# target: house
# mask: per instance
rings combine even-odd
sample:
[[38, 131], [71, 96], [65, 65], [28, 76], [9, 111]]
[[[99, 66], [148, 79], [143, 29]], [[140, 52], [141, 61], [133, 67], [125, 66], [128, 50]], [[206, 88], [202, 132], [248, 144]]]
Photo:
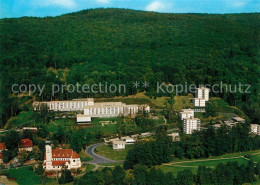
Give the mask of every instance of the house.
[[182, 109], [180, 113], [181, 120], [182, 120], [186, 118], [190, 118], [194, 117], [194, 110], [192, 109]]
[[5, 149], [6, 151], [6, 148], [5, 143], [0, 143], [0, 153], [2, 153]]
[[186, 134], [193, 134], [191, 133], [195, 130], [200, 130], [200, 124], [201, 122], [199, 118], [185, 118], [183, 121], [183, 132]]
[[250, 125], [251, 131], [251, 133], [258, 135], [260, 135], [260, 125], [256, 124], [252, 124]]
[[116, 140], [112, 142], [113, 144], [113, 150], [118, 150], [125, 149], [126, 142], [121, 140]]
[[180, 141], [179, 133], [172, 133], [170, 134], [167, 135], [173, 138], [171, 139], [174, 141]]
[[52, 149], [51, 145], [48, 142], [45, 147], [45, 151], [43, 167], [45, 171], [60, 171], [64, 168], [66, 168], [70, 170], [74, 169], [75, 170], [81, 168], [81, 161], [78, 154], [76, 152], [71, 149]]
[[212, 126], [216, 129], [219, 129], [220, 128], [222, 124], [215, 124]]
[[33, 144], [32, 140], [28, 139], [21, 139], [21, 140], [18, 146], [19, 152], [24, 150], [27, 151], [32, 151], [33, 147]]

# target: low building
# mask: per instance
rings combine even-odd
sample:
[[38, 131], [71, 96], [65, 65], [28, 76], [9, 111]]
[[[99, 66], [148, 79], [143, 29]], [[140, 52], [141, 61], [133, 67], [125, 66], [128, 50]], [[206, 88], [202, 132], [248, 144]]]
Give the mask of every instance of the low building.
[[0, 153], [2, 153], [5, 149], [6, 151], [6, 148], [5, 143], [0, 143]]
[[71, 149], [52, 149], [51, 145], [50, 144], [46, 144], [45, 148], [45, 152], [44, 159], [43, 167], [45, 171], [60, 171], [65, 168], [69, 170], [76, 170], [80, 168], [81, 166], [81, 161], [78, 154], [74, 151]]
[[192, 109], [182, 109], [180, 113], [181, 120], [182, 120], [186, 118], [190, 118], [194, 117], [194, 110]]
[[91, 117], [81, 114], [77, 114], [77, 118], [76, 116], [77, 122], [79, 124], [87, 124], [91, 122]]
[[245, 119], [241, 118], [242, 117], [234, 116], [236, 117], [232, 117], [231, 120], [234, 122], [241, 123], [245, 123]]
[[260, 125], [256, 124], [252, 124], [250, 125], [251, 131], [251, 133], [258, 135], [260, 135]]
[[37, 132], [38, 129], [35, 127], [23, 127], [22, 130], [23, 133], [25, 130], [29, 130], [33, 132]]
[[193, 134], [191, 133], [195, 130], [200, 130], [200, 124], [201, 122], [199, 118], [185, 118], [183, 121], [183, 132], [186, 134]]
[[27, 151], [32, 151], [33, 147], [33, 144], [32, 140], [28, 139], [21, 139], [21, 140], [18, 146], [19, 152], [24, 150]]
[[206, 100], [201, 98], [193, 98], [193, 103], [195, 107], [205, 107], [206, 105]]
[[215, 124], [212, 126], [216, 129], [219, 129], [220, 128], [222, 124]]
[[112, 142], [113, 144], [113, 150], [120, 150], [125, 149], [126, 142], [121, 140], [116, 140]]
[[126, 144], [132, 144], [136, 142], [136, 140], [135, 139], [130, 137], [126, 137], [125, 140]]
[[174, 141], [180, 141], [179, 133], [172, 133], [170, 134], [167, 135], [173, 138], [171, 139]]

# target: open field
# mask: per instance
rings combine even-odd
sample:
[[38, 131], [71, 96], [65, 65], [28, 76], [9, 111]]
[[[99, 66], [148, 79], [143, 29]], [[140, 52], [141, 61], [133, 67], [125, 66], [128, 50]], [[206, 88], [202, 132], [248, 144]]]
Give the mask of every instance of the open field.
[[93, 159], [87, 154], [86, 153], [84, 150], [80, 150], [82, 151], [78, 153], [81, 160], [82, 161], [90, 161]]
[[211, 157], [207, 159], [203, 159], [189, 160], [186, 159], [173, 161], [169, 163], [157, 166], [158, 169], [159, 167], [162, 171], [167, 172], [172, 172], [175, 177], [177, 175], [179, 171], [181, 171], [185, 169], [190, 169], [193, 173], [197, 173], [198, 166], [204, 166], [212, 168], [216, 167], [219, 163], [238, 162], [239, 165], [245, 164], [245, 166], [248, 162], [248, 159], [244, 158], [245, 155], [250, 154], [252, 157], [249, 158], [255, 161], [259, 160], [260, 156], [260, 150], [256, 150], [256, 151], [245, 152], [241, 152], [232, 154], [226, 154], [222, 156], [215, 157]]
[[22, 168], [14, 169], [5, 170], [1, 173], [6, 173], [8, 174], [10, 178], [14, 178], [16, 182], [20, 185], [29, 185], [33, 184], [34, 185], [41, 184], [41, 181], [40, 176], [39, 176], [34, 172], [31, 170], [29, 169], [32, 167], [20, 167]]
[[112, 147], [113, 146], [107, 145], [102, 145], [96, 148], [96, 153], [107, 158], [114, 160], [125, 160], [127, 155], [127, 152], [132, 148], [133, 148], [134, 145], [126, 145], [126, 149], [124, 150], [114, 151]]

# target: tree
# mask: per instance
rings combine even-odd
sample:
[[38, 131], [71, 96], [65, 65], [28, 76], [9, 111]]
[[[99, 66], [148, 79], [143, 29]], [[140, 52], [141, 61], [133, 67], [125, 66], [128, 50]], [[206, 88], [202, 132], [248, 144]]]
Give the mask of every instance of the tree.
[[58, 181], [60, 185], [61, 184], [65, 184], [73, 181], [74, 179], [74, 178], [71, 173], [71, 171], [67, 169], [63, 169], [61, 173], [61, 176]]
[[72, 133], [70, 140], [70, 147], [75, 151], [78, 153], [80, 152], [82, 148], [82, 144], [83, 140], [82, 133], [81, 131], [76, 131]]
[[112, 172], [113, 180], [113, 181], [115, 185], [121, 185], [123, 184], [123, 180], [125, 177], [126, 173], [120, 166], [116, 166]]
[[177, 174], [176, 185], [192, 185], [194, 181], [194, 178], [191, 170], [187, 169], [184, 169], [186, 170], [181, 171]]
[[23, 164], [25, 164], [23, 163], [29, 159], [29, 152], [24, 150], [23, 150], [21, 151], [20, 151], [17, 157], [20, 163]]
[[12, 130], [10, 131], [9, 131], [5, 134], [4, 139], [5, 144], [7, 148], [7, 149], [11, 149], [11, 150], [18, 147], [18, 143], [19, 143], [21, 138], [21, 134], [18, 132]]

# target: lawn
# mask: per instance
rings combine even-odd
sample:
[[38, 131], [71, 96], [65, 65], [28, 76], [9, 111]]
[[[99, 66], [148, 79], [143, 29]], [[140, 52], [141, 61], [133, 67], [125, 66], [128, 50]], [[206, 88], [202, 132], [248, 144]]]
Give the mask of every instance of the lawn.
[[81, 150], [80, 154], [79, 152], [79, 156], [82, 162], [83, 161], [90, 161], [93, 159], [87, 154], [86, 153], [84, 150]]
[[126, 149], [124, 150], [114, 151], [112, 147], [113, 146], [107, 145], [102, 145], [96, 148], [96, 153], [103, 156], [113, 160], [125, 160], [127, 155], [127, 152], [132, 148], [133, 148], [134, 145], [126, 145]]
[[260, 150], [255, 150], [257, 151], [242, 152], [230, 154], [226, 154], [221, 156], [217, 156], [211, 157], [207, 159], [187, 160], [189, 159], [177, 160], [167, 163], [170, 165], [160, 165], [156, 167], [159, 168], [165, 172], [172, 172], [175, 177], [177, 175], [179, 171], [181, 171], [185, 169], [189, 169], [194, 173], [198, 172], [197, 171], [198, 166], [204, 166], [212, 168], [216, 167], [219, 163], [237, 162], [238, 162], [239, 165], [245, 164], [245, 166], [248, 162], [248, 160], [239, 156], [244, 156], [249, 154], [252, 156], [249, 158], [255, 161], [259, 161], [260, 159], [260, 153], [259, 155]]
[[5, 170], [4, 173], [7, 172], [10, 178], [14, 178], [16, 182], [20, 185], [34, 185], [41, 184], [41, 177], [36, 174], [36, 173], [29, 169], [32, 167], [22, 167], [17, 169], [13, 169]]
[[73, 126], [76, 126], [76, 121], [75, 119], [63, 118], [59, 118], [61, 119], [56, 119], [50, 122], [47, 127], [48, 131], [52, 132], [56, 132], [58, 129], [58, 127], [61, 127], [65, 129]]

